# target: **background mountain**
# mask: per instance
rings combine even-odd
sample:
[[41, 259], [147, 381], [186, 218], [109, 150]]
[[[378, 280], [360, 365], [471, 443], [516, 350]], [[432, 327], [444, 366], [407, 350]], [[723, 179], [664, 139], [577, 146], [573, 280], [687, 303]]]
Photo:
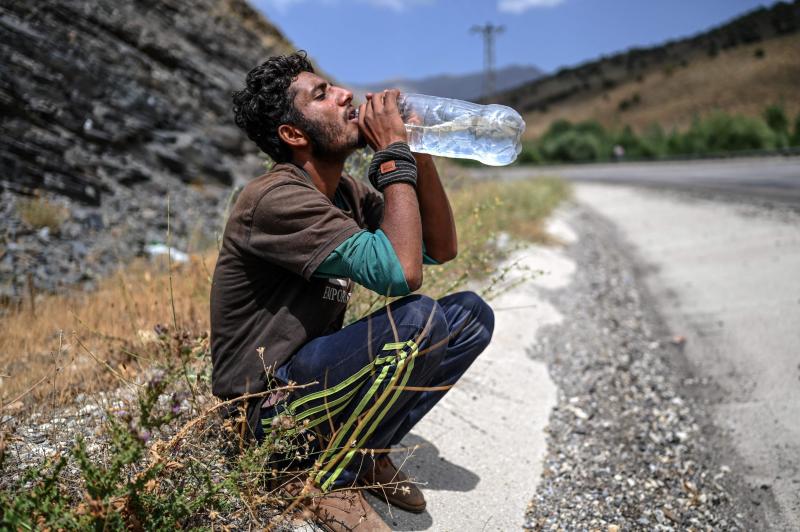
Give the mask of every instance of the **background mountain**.
[[[386, 88], [399, 88], [404, 91], [452, 98], [470, 101], [478, 101], [483, 95], [484, 72], [477, 72], [463, 75], [450, 75], [446, 74], [417, 79], [400, 78], [371, 84], [352, 86], [353, 91], [360, 95], [366, 92], [373, 92], [382, 90]], [[543, 71], [533, 66], [525, 66], [513, 65], [497, 70], [496, 75], [496, 86], [498, 91], [503, 91], [519, 85], [539, 78], [545, 75]]]
[[294, 50], [285, 37], [244, 0], [41, 0], [32, 2], [3, 2], [0, 8], [0, 106], [2, 129], [0, 136], [0, 306], [38, 288], [53, 289], [62, 284], [87, 282], [132, 256], [142, 254], [146, 243], [166, 240], [168, 197], [171, 211], [170, 230], [173, 244], [183, 249], [213, 242], [222, 221], [218, 219], [233, 183], [248, 179], [264, 171], [257, 147], [232, 123], [231, 93], [242, 86], [246, 72], [269, 56]]
[[769, 8], [760, 8], [703, 33], [650, 48], [638, 48], [562, 70], [499, 94], [496, 100], [520, 111], [527, 121], [526, 137], [533, 138], [541, 134], [557, 119], [567, 119], [573, 122], [592, 119], [610, 128], [630, 125], [638, 131], [656, 122], [668, 129], [688, 127], [695, 118], [717, 109], [733, 113], [760, 115], [767, 104], [782, 103], [793, 117], [800, 109], [800, 1], [780, 2]]

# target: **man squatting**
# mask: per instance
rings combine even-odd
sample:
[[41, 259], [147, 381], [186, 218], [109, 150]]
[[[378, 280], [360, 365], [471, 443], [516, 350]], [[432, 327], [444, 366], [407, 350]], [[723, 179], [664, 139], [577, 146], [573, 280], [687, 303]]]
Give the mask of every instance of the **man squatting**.
[[[311, 480], [312, 510], [320, 524], [331, 530], [389, 530], [357, 488], [370, 486], [390, 504], [414, 513], [425, 510], [424, 494], [392, 462], [387, 452], [439, 401], [489, 343], [495, 322], [491, 308], [473, 292], [458, 292], [436, 300], [412, 293], [422, 285], [424, 264], [441, 264], [457, 256], [457, 237], [451, 208], [431, 156], [411, 152], [397, 102], [397, 89], [368, 95], [356, 114], [352, 93], [316, 75], [304, 52], [271, 58], [247, 73], [246, 87], [233, 95], [235, 122], [277, 164], [267, 173], [249, 182], [239, 195], [226, 226], [211, 288], [212, 393], [224, 400], [266, 391], [270, 382], [305, 384], [276, 405], [273, 397], [245, 401], [248, 434], [261, 442], [269, 435], [274, 415], [287, 412], [314, 437], [317, 470]], [[355, 323], [341, 328], [354, 281], [382, 295], [405, 296]], [[368, 173], [372, 187], [343, 172], [345, 160], [354, 150], [369, 145], [376, 151]]]

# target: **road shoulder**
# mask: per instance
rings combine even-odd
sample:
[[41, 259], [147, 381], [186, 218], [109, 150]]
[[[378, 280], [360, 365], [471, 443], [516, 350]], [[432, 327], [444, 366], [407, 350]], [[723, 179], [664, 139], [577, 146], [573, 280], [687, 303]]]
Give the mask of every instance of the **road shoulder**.
[[551, 414], [548, 430], [548, 448], [543, 475], [526, 516], [526, 528], [535, 529], [666, 529], [707, 528], [723, 530], [751, 529], [758, 516], [740, 512], [735, 470], [715, 461], [713, 435], [707, 434], [702, 407], [696, 404], [685, 387], [693, 383], [679, 347], [671, 343], [672, 335], [653, 308], [630, 249], [624, 246], [612, 225], [583, 206], [572, 207], [569, 223], [578, 230], [579, 244], [568, 247], [568, 254], [578, 265], [572, 287], [554, 292], [550, 300], [564, 316], [564, 322], [544, 329], [531, 355], [547, 362], [550, 374], [559, 388], [559, 403]]
[[796, 421], [800, 415], [797, 355], [800, 343], [796, 325], [800, 319], [800, 276], [800, 219], [792, 209], [774, 207], [768, 209], [761, 203], [711, 201], [674, 193], [669, 195], [630, 187], [591, 185], [578, 185], [577, 197], [613, 222], [623, 238], [636, 248], [640, 262], [651, 266], [645, 279], [669, 327], [686, 337], [685, 354], [694, 374], [707, 382], [700, 399], [719, 430], [733, 446], [735, 454], [721, 447], [719, 452], [744, 478], [743, 509], [764, 512], [761, 528], [792, 531], [800, 521], [799, 474], [797, 457], [800, 453], [800, 435]]

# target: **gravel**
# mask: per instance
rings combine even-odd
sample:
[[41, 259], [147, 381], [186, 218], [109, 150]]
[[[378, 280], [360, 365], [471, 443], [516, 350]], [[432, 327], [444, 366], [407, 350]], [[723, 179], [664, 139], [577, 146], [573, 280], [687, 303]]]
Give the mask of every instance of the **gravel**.
[[167, 242], [167, 202], [169, 198], [169, 237], [172, 247], [181, 250], [204, 249], [214, 244], [223, 227], [222, 215], [231, 193], [229, 188], [210, 186], [198, 191], [184, 186], [178, 182], [165, 178], [164, 183], [141, 185], [137, 191], [122, 188], [113, 196], [108, 196], [100, 206], [84, 205], [53, 194], [41, 194], [55, 208], [64, 212], [64, 220], [56, 230], [33, 227], [26, 223], [19, 214], [21, 196], [6, 190], [0, 190], [0, 299], [9, 307], [42, 292], [61, 292], [68, 287], [94, 288], [98, 281], [137, 256], [147, 257], [146, 245]]
[[578, 266], [573, 284], [551, 294], [552, 302], [565, 317], [563, 323], [545, 328], [529, 354], [546, 362], [559, 391], [558, 405], [551, 414], [548, 429], [548, 449], [544, 460], [543, 477], [526, 513], [525, 529], [543, 530], [758, 530], [756, 506], [742, 503], [743, 488], [724, 440], [710, 424], [697, 391], [712, 385], [691, 376], [682, 353], [684, 339], [667, 330], [650, 303], [633, 255], [606, 220], [582, 206], [571, 206], [568, 216], [580, 239], [567, 250]]

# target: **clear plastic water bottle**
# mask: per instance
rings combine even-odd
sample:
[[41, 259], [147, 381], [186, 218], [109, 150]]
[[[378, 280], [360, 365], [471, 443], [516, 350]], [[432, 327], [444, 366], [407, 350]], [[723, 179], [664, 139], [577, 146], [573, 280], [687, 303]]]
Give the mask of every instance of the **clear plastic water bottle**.
[[520, 114], [510, 107], [494, 104], [482, 105], [460, 100], [412, 93], [401, 93], [398, 99], [398, 106], [407, 130], [409, 145], [412, 151], [447, 157], [475, 159], [487, 165], [500, 166], [512, 163], [521, 151], [521, 138], [526, 126]]

